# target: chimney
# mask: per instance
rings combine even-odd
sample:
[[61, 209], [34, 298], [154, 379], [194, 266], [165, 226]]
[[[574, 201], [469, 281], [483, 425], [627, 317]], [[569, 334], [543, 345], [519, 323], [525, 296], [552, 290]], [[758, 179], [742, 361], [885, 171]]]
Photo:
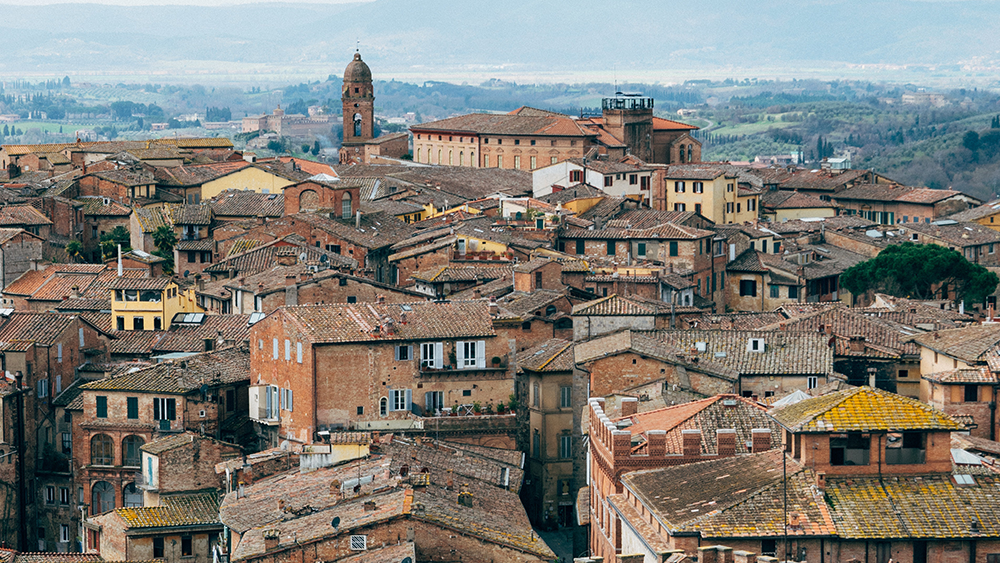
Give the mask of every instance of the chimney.
[[385, 296], [381, 294], [377, 296], [377, 303], [385, 303]]
[[701, 452], [701, 431], [697, 429], [686, 429], [682, 431], [683, 456], [688, 457], [692, 457], [699, 456]]
[[734, 554], [732, 548], [726, 546], [716, 546], [717, 555], [717, 559], [718, 563], [734, 563]]
[[635, 397], [625, 397], [621, 399], [621, 416], [624, 417], [631, 416], [637, 414], [638, 406], [638, 399]]
[[305, 281], [309, 280], [313, 277], [311, 272], [303, 272], [299, 274], [299, 281]]
[[733, 552], [733, 559], [734, 563], [756, 563], [756, 554], [748, 551], [737, 550]]
[[81, 294], [78, 285], [73, 285], [71, 289], [71, 293], [70, 296], [75, 299], [81, 297]]
[[489, 305], [489, 313], [491, 317], [497, 316], [498, 312], [498, 305], [496, 301], [496, 297], [491, 295]]
[[825, 491], [825, 472], [816, 472], [816, 484], [817, 488], [821, 491]]
[[648, 430], [646, 433], [648, 454], [650, 458], [663, 458], [666, 454], [666, 430]]
[[855, 335], [850, 338], [850, 344], [849, 344], [851, 352], [862, 353], [865, 349], [865, 336], [861, 335]]
[[830, 325], [826, 325], [825, 330], [826, 334], [828, 335], [832, 335], [833, 333], [833, 329], [832, 324], [828, 324]]
[[286, 275], [285, 283], [286, 287], [295, 285], [297, 281], [297, 279], [295, 275]]
[[204, 291], [205, 282], [204, 281], [203, 277], [200, 273], [195, 275], [196, 284], [198, 291]]
[[285, 306], [293, 306], [298, 305], [296, 280], [295, 276], [286, 276], [285, 297]]
[[360, 210], [356, 212], [356, 229], [360, 229], [361, 219], [361, 214]]
[[732, 456], [736, 454], [736, 447], [737, 437], [735, 429], [717, 429], [716, 432], [717, 450], [718, 456], [723, 457]]
[[376, 508], [376, 503], [373, 501], [366, 501], [363, 505], [364, 512], [373, 512]]
[[767, 428], [760, 428], [756, 429], [752, 429], [751, 434], [752, 438], [751, 443], [751, 449], [752, 453], [757, 453], [766, 451], [771, 449], [771, 429]]
[[278, 547], [280, 543], [280, 531], [274, 529], [264, 530], [263, 535], [265, 551], [269, 551], [274, 549]]
[[718, 555], [716, 546], [704, 546], [702, 547], [698, 547], [698, 563], [719, 563], [717, 556]]

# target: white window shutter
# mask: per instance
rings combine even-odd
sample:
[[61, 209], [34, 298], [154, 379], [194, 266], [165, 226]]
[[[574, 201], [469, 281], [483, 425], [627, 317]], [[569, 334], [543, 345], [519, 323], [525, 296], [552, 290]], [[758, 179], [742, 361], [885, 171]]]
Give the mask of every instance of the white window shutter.
[[279, 346], [278, 339], [274, 337], [273, 342], [273, 360], [277, 360], [279, 356]]
[[288, 411], [293, 411], [293, 391], [292, 389], [288, 389], [288, 394], [287, 403], [286, 407]]
[[425, 392], [425, 415], [430, 412], [430, 415], [433, 415], [432, 403], [433, 401], [433, 396], [431, 392]]
[[465, 350], [464, 341], [455, 341], [456, 361], [457, 365], [456, 368], [460, 368], [464, 367], [465, 355]]
[[478, 341], [476, 345], [477, 359], [476, 364], [478, 368], [486, 368], [485, 353], [485, 341]]
[[405, 406], [404, 410], [408, 411], [412, 410], [412, 389], [405, 389]]
[[443, 366], [443, 343], [438, 342], [433, 344], [434, 348], [434, 367], [437, 369], [441, 369]]
[[84, 330], [83, 328], [79, 328], [79, 346], [82, 348], [86, 347], [85, 346], [85, 337]]

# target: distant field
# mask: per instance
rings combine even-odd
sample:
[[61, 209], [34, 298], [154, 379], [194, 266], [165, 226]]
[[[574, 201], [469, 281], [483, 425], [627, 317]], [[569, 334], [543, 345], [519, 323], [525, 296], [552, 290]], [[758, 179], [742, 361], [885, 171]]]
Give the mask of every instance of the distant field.
[[728, 135], [750, 135], [764, 132], [770, 129], [779, 129], [793, 126], [797, 124], [796, 122], [777, 121], [761, 121], [754, 123], [747, 123], [727, 125], [717, 129], [712, 129], [706, 132], [713, 134]]

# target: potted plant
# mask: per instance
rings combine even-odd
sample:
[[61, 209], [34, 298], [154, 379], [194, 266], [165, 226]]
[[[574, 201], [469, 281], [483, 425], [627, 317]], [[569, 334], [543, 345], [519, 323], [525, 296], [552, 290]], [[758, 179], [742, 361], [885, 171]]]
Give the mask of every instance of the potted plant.
[[509, 397], [508, 406], [511, 412], [517, 411], [516, 410], [518, 406], [518, 403], [514, 394], [510, 394]]
[[473, 412], [477, 415], [481, 414], [481, 403], [478, 401], [474, 401], [473, 404]]
[[492, 402], [490, 402], [486, 404], [485, 409], [485, 414], [490, 415], [492, 415], [494, 411], [494, 407]]
[[457, 401], [456, 401], [452, 410], [451, 411], [451, 416], [458, 416], [459, 408]]
[[502, 401], [497, 404], [497, 414], [502, 415], [505, 413], [506, 407], [505, 405]]

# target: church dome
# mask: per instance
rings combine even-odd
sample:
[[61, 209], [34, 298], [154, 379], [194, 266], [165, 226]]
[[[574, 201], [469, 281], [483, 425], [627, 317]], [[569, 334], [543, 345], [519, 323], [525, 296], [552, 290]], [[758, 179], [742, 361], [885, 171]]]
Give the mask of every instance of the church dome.
[[356, 52], [352, 61], [349, 63], [344, 72], [344, 82], [372, 82], [372, 74], [370, 69], [366, 63], [361, 58], [360, 53]]

